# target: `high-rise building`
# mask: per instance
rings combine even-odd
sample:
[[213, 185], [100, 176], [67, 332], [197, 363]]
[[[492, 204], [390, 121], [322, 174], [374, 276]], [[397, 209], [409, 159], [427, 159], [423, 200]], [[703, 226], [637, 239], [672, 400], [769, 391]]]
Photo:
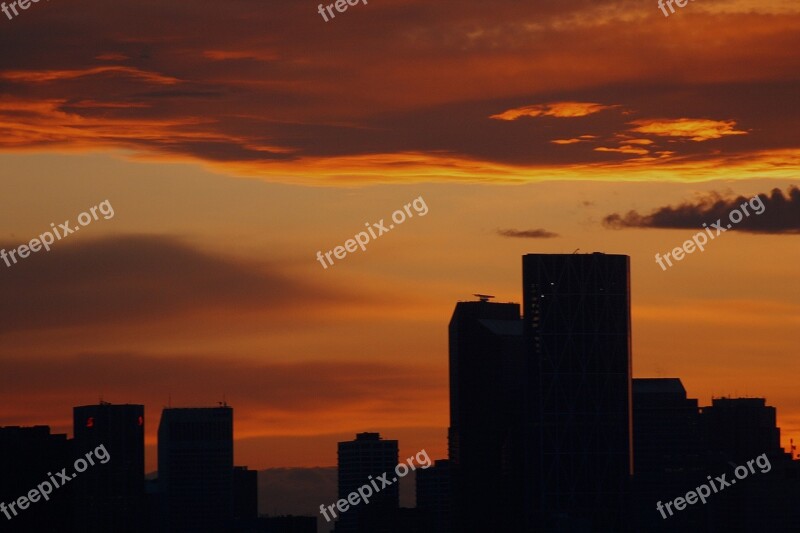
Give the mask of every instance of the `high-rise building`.
[[523, 326], [527, 372], [527, 471], [531, 484], [529, 488], [529, 523], [526, 530], [616, 532], [625, 530], [626, 497], [632, 472], [630, 280], [628, 255], [586, 254], [530, 254], [523, 256]]
[[453, 475], [452, 463], [448, 460], [436, 460], [433, 466], [426, 469], [419, 469], [416, 473], [416, 501], [417, 507], [426, 526], [425, 530], [429, 533], [455, 533], [453, 526]]
[[708, 509], [709, 531], [743, 532], [758, 531], [792, 532], [800, 530], [800, 508], [797, 495], [800, 490], [800, 463], [791, 460], [791, 456], [780, 447], [780, 430], [776, 424], [776, 408], [768, 405], [765, 398], [713, 398], [711, 406], [701, 407], [700, 421], [707, 439], [708, 459], [706, 470], [714, 476], [727, 472], [731, 484], [737, 482], [734, 467], [750, 464], [754, 471], [735, 486], [714, 495], [718, 498]]
[[[65, 531], [65, 524], [69, 524], [71, 519], [72, 487], [73, 481], [57, 488], [52, 487], [51, 476], [65, 467], [71, 472], [74, 459], [71, 443], [65, 434], [51, 434], [48, 426], [21, 427], [0, 427], [0, 499], [3, 511], [0, 515], [2, 530], [23, 533], [59, 533]], [[39, 499], [36, 503], [28, 502], [28, 507], [24, 509], [10, 505], [46, 480], [51, 486], [51, 493], [48, 500]]]
[[776, 408], [766, 405], [765, 398], [713, 398], [711, 406], [702, 407], [700, 418], [708, 439], [709, 451], [726, 461], [745, 461], [763, 453], [773, 456], [782, 456], [783, 452], [780, 446], [780, 430], [777, 426]]
[[[522, 433], [524, 371], [522, 343], [522, 325], [518, 303], [491, 303], [486, 296], [480, 296], [480, 301], [458, 302], [449, 325], [450, 406], [449, 451], [453, 478], [455, 531], [518, 531], [523, 524], [524, 492], [521, 483], [523, 478]], [[475, 509], [485, 509], [480, 513], [475, 513]]]
[[679, 378], [639, 378], [633, 380], [634, 470], [635, 476], [660, 475], [666, 472], [675, 472], [697, 467], [701, 461], [701, 456], [704, 449], [700, 424], [700, 413], [697, 399], [688, 399], [685, 388]]
[[[361, 486], [370, 484], [373, 479], [380, 490], [371, 496], [369, 503], [362, 502], [340, 513], [336, 525], [335, 533], [381, 533], [393, 531], [393, 521], [399, 509], [399, 485], [394, 472], [398, 462], [398, 440], [383, 440], [378, 433], [358, 433], [355, 440], [338, 443], [338, 491], [339, 499], [347, 499], [349, 494], [357, 491]], [[377, 478], [385, 473], [391, 485], [384, 487], [382, 481]]]
[[74, 519], [75, 528], [86, 533], [105, 533], [109, 531], [132, 533], [140, 531], [144, 512], [144, 405], [118, 405], [102, 402], [97, 405], [78, 406], [73, 408], [73, 423], [75, 460], [99, 449], [99, 454], [92, 455], [108, 456], [105, 463], [97, 460], [74, 479], [75, 506]]
[[636, 531], [655, 533], [680, 530], [698, 532], [705, 531], [707, 507], [695, 506], [665, 520], [654, 507], [655, 502], [670, 501], [675, 494], [686, 493], [686, 487], [696, 486], [704, 480], [709, 471], [705, 463], [705, 442], [701, 428], [698, 400], [688, 398], [681, 380], [677, 378], [642, 378], [633, 380], [634, 473], [634, 488], [632, 496], [631, 514]]
[[158, 433], [158, 456], [159, 482], [164, 496], [169, 533], [217, 533], [230, 527], [233, 516], [233, 409], [227, 406], [211, 408], [167, 408], [163, 410]]
[[239, 520], [255, 520], [258, 516], [258, 491], [257, 470], [250, 470], [244, 466], [236, 466], [233, 471], [234, 503], [234, 519]]

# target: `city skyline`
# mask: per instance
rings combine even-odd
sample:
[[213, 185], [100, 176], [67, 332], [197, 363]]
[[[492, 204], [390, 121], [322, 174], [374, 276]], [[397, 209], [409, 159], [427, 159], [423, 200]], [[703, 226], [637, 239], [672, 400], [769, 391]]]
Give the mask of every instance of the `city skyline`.
[[[427, 445], [428, 449], [436, 450], [436, 457], [447, 457], [447, 428], [443, 428], [435, 428], [431, 434], [435, 437], [422, 441], [419, 437], [410, 440], [421, 444], [412, 444], [404, 445], [402, 453], [411, 453], [414, 446], [418, 449]], [[329, 450], [324, 454], [334, 458], [327, 463], [317, 462], [313, 458], [309, 461], [302, 464], [280, 463], [273, 465], [269, 464], [263, 465], [258, 464], [261, 457], [258, 451], [251, 449], [247, 456], [255, 461], [236, 461], [242, 463], [249, 463], [256, 464], [258, 469], [269, 468], [273, 466], [288, 467], [335, 466], [335, 454]], [[399, 437], [407, 434], [406, 430], [397, 430], [384, 425], [377, 424], [371, 426], [355, 427], [353, 432], [372, 431], [386, 433], [394, 433], [401, 442], [410, 439]], [[146, 438], [146, 463], [148, 472], [156, 472], [156, 445], [152, 438]], [[23, 426], [36, 425], [45, 425], [53, 428], [53, 433], [66, 433], [72, 438], [71, 425], [66, 428], [48, 420], [40, 420], [27, 423], [4, 425], [19, 425]], [[171, 408], [211, 407], [215, 404], [220, 405], [226, 402], [224, 393], [221, 401], [173, 406], [171, 394], [167, 394], [170, 406], [164, 406], [164, 409]], [[753, 396], [741, 395], [735, 393], [716, 395], [711, 395], [708, 400], [709, 404], [716, 398], [737, 397], [752, 397], [757, 398], [770, 396], [756, 392]], [[341, 433], [327, 435], [325, 440], [336, 442], [350, 435], [351, 431], [345, 431]], [[789, 440], [793, 436], [784, 432], [782, 436], [781, 444], [787, 449]], [[481, 295], [472, 295], [476, 300], [458, 300], [462, 303], [476, 302], [486, 298]], [[650, 378], [659, 376], [645, 376], [637, 375], [634, 371], [633, 378]], [[148, 426], [151, 432], [155, 431], [156, 426], [152, 424]], [[129, 403], [138, 401], [135, 397], [128, 399]], [[508, 302], [508, 305], [520, 306], [519, 303]], [[700, 396], [689, 389], [690, 393], [700, 398]], [[781, 420], [780, 408], [777, 420]], [[104, 403], [104, 398], [100, 396], [99, 401]], [[520, 297], [516, 300], [520, 302], [524, 299]], [[636, 358], [634, 350], [633, 359], [635, 363]], [[110, 402], [112, 403], [126, 403], [124, 402]], [[522, 314], [518, 317], [522, 320]]]
[[[800, 294], [794, 267], [800, 260], [800, 138], [797, 134], [800, 7], [790, 0], [696, 0], [666, 18], [655, 2], [568, 0], [527, 3], [509, 0], [373, 0], [321, 18], [317, 3], [234, 1], [218, 4], [84, 0], [79, 7], [63, 2], [24, 2], [14, 18], [0, 17], [0, 182], [0, 425], [47, 424], [57, 433], [70, 432], [70, 406], [106, 402], [143, 404], [152, 421], [163, 406], [236, 405], [236, 461], [258, 469], [336, 464], [335, 444], [365, 430], [399, 439], [403, 456], [424, 448], [437, 458], [446, 456], [449, 413], [447, 324], [454, 304], [476, 293], [495, 295], [495, 301], [522, 303], [518, 257], [527, 254], [601, 253], [630, 255], [633, 377], [680, 376], [693, 397], [765, 395], [777, 409], [784, 447], [800, 439], [800, 405], [795, 382], [800, 369], [794, 332], [800, 319]], [[145, 425], [146, 470], [156, 470], [156, 424]], [[754, 197], [747, 215], [727, 229], [726, 215]], [[709, 235], [703, 251], [689, 242], [697, 233]]]
[[[522, 256], [523, 305], [492, 302], [493, 295], [474, 294], [477, 300], [456, 302], [449, 326], [450, 420], [447, 457], [429, 456], [425, 448], [415, 456], [422, 471], [434, 466], [430, 474], [417, 477], [417, 507], [401, 508], [398, 479], [415, 469], [412, 456], [403, 464], [398, 440], [382, 438], [380, 432], [360, 431], [354, 440], [338, 441], [338, 501], [319, 510], [334, 515], [336, 533], [404, 533], [412, 530], [427, 533], [492, 529], [509, 533], [536, 530], [618, 532], [644, 527], [651, 531], [693, 530], [743, 524], [768, 526], [780, 532], [800, 520], [800, 514], [790, 512], [800, 463], [782, 449], [776, 409], [763, 398], [716, 398], [706, 407], [688, 396], [680, 378], [632, 378], [629, 256], [595, 252], [586, 254], [526, 254]], [[233, 408], [222, 402], [216, 407], [164, 407], [158, 426], [158, 477], [145, 483], [145, 414], [143, 405], [101, 403], [73, 407], [74, 440], [39, 428], [0, 427], [0, 440], [8, 457], [29, 438], [34, 450], [49, 446], [52, 452], [26, 452], [25, 469], [3, 467], [13, 474], [0, 490], [5, 500], [42, 469], [74, 452], [95, 447], [102, 464], [84, 475], [89, 466], [82, 458], [75, 461], [76, 475], [61, 475], [62, 481], [79, 477], [53, 509], [63, 513], [64, 498], [71, 497], [75, 531], [131, 530], [219, 533], [233, 527], [271, 531], [285, 518], [257, 518], [259, 481], [256, 471], [236, 466]], [[706, 472], [736, 466], [736, 479], [748, 478], [746, 459], [770, 476], [746, 484], [707, 508], [705, 499], [731, 485], [696, 487], [703, 503], [683, 513], [687, 501], [665, 499], [700, 481]], [[328, 527], [317, 517], [297, 517], [298, 527]], [[476, 517], [471, 511], [482, 505], [491, 510]], [[762, 503], [741, 504], [742, 493]], [[314, 510], [314, 490], [303, 504]], [[24, 515], [27, 520], [51, 516]], [[660, 517], [651, 511], [654, 500]]]

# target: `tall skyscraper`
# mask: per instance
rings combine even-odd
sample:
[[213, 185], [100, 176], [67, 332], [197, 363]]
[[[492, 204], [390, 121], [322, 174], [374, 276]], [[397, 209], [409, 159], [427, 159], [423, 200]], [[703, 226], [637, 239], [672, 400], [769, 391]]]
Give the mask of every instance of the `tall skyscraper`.
[[630, 281], [628, 255], [586, 254], [530, 254], [523, 256], [523, 275], [524, 329], [527, 371], [528, 476], [533, 485], [529, 487], [530, 511], [528, 530], [618, 532], [628, 527], [623, 518], [632, 469]]
[[[491, 303], [482, 295], [480, 301], [460, 302], [456, 305], [449, 327], [450, 408], [449, 453], [454, 483], [454, 531], [518, 531], [522, 524], [524, 503], [521, 483], [523, 471], [521, 432], [522, 428], [524, 371], [522, 344], [522, 325], [518, 303]], [[484, 509], [476, 514], [475, 509]]]
[[338, 442], [338, 491], [339, 499], [347, 499], [349, 494], [356, 491], [363, 485], [369, 485], [374, 478], [378, 487], [382, 487], [383, 483], [377, 481], [377, 477], [387, 472], [387, 479], [393, 484], [373, 494], [368, 504], [362, 502], [341, 513], [336, 524], [336, 533], [382, 533], [393, 531], [393, 522], [399, 507], [399, 489], [394, 470], [398, 462], [398, 440], [383, 440], [378, 433], [358, 433], [354, 441]]
[[74, 456], [73, 461], [102, 446], [110, 459], [104, 464], [97, 460], [74, 479], [75, 507], [74, 522], [76, 529], [88, 533], [105, 533], [109, 531], [132, 533], [140, 531], [144, 512], [144, 405], [118, 405], [102, 402], [98, 405], [79, 406], [73, 408]]
[[217, 533], [230, 527], [233, 515], [233, 408], [226, 406], [213, 408], [168, 408], [163, 410], [158, 433], [158, 456], [159, 482], [166, 501], [168, 533]]

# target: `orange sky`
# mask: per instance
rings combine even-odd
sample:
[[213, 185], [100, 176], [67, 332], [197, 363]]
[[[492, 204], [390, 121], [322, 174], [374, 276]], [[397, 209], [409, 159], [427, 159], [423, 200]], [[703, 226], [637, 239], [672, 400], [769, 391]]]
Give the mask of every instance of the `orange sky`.
[[[520, 301], [521, 254], [604, 251], [632, 257], [634, 376], [681, 377], [690, 395], [707, 405], [713, 395], [764, 396], [777, 408], [785, 442], [800, 435], [800, 398], [794, 384], [800, 288], [796, 287], [800, 199], [793, 191], [800, 158], [798, 87], [800, 8], [791, 2], [697, 1], [666, 19], [653, 2], [566, 0], [539, 3], [458, 1], [377, 0], [324, 23], [314, 5], [297, 2], [270, 5], [244, 0], [186, 6], [151, 1], [106, 3], [89, 0], [81, 6], [45, 2], [0, 25], [0, 248], [10, 249], [108, 199], [116, 216], [96, 221], [9, 269], [0, 262], [0, 397], [0, 425], [51, 424], [56, 431], [70, 431], [71, 406], [104, 400], [146, 404], [149, 470], [155, 468], [155, 435], [161, 406], [214, 405], [224, 397], [235, 409], [238, 463], [257, 467], [335, 465], [335, 442], [370, 429], [401, 440], [401, 456], [426, 448], [433, 458], [446, 454], [447, 397], [447, 324], [455, 302], [477, 292], [496, 294], [501, 301]], [[682, 244], [732, 198], [772, 194], [767, 210], [664, 272], [652, 259]], [[317, 250], [328, 251], [421, 196], [429, 209], [325, 270], [316, 260]], [[639, 227], [613, 228], [604, 219], [633, 211]]]

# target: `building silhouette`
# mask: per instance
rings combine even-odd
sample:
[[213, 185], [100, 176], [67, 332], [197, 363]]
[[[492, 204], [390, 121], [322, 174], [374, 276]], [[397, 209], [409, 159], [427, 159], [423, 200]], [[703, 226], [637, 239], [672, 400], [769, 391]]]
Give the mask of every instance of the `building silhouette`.
[[242, 466], [235, 466], [233, 473], [233, 516], [234, 520], [252, 520], [258, 517], [258, 483], [257, 476], [258, 472]]
[[[339, 515], [335, 529], [336, 533], [381, 533], [393, 531], [399, 507], [399, 487], [394, 470], [398, 462], [398, 440], [383, 440], [378, 433], [358, 433], [355, 440], [338, 442], [338, 498], [347, 500], [349, 494], [357, 491], [362, 485], [368, 485], [374, 480], [380, 491], [375, 491], [367, 505], [363, 501], [344, 512], [335, 511]], [[376, 479], [384, 473], [388, 473], [387, 478], [392, 484], [385, 487]]]
[[118, 405], [102, 402], [97, 405], [78, 406], [73, 408], [74, 456], [71, 462], [102, 446], [110, 457], [105, 464], [97, 461], [74, 479], [75, 508], [74, 523], [76, 530], [92, 533], [104, 533], [110, 531], [129, 533], [140, 532], [144, 510], [144, 405]]
[[[355, 440], [338, 443], [338, 495], [350, 508], [334, 511], [337, 533], [628, 533], [753, 533], [792, 533], [800, 531], [800, 462], [781, 449], [775, 409], [763, 398], [714, 398], [710, 406], [700, 407], [677, 378], [630, 378], [629, 257], [600, 254], [578, 255], [529, 254], [523, 257], [523, 317], [518, 304], [490, 302], [488, 297], [456, 304], [449, 326], [450, 400], [449, 459], [416, 471], [417, 509], [399, 509], [398, 441], [382, 439], [378, 433], [358, 433]], [[257, 472], [233, 465], [233, 410], [229, 407], [164, 409], [158, 431], [158, 480], [144, 480], [144, 406], [101, 404], [73, 407], [74, 439], [51, 434], [48, 426], [0, 428], [0, 522], [11, 532], [34, 533], [313, 533], [319, 517], [257, 516]], [[17, 503], [33, 488], [63, 471], [77, 474], [51, 492], [47, 501]], [[688, 492], [725, 473], [732, 484], [710, 495], [706, 504], [688, 503]], [[366, 484], [374, 488], [369, 502], [352, 503], [348, 497]], [[749, 473], [734, 485], [733, 473], [748, 464]], [[76, 465], [94, 451], [96, 460], [81, 471]], [[668, 517], [658, 511], [661, 502], [675, 504]], [[96, 453], [102, 446], [110, 459], [105, 464]], [[677, 500], [685, 496], [688, 507], [679, 510]], [[378, 481], [385, 473], [390, 484]]]
[[[632, 516], [636, 531], [655, 533], [680, 531], [706, 533], [767, 531], [778, 533], [800, 531], [800, 466], [780, 448], [775, 409], [767, 405], [764, 398], [713, 398], [711, 406], [699, 407], [697, 400], [687, 398], [680, 380], [676, 378], [654, 379], [634, 379], [633, 386], [635, 465]], [[760, 457], [769, 459], [769, 468], [758, 467], [744, 480], [712, 495], [706, 505], [691, 505], [664, 518], [656, 509], [656, 503], [668, 502], [722, 474], [732, 480], [735, 467]]]
[[711, 406], [701, 408], [700, 417], [708, 439], [708, 450], [725, 460], [734, 461], [744, 461], [765, 452], [770, 455], [783, 454], [780, 444], [780, 430], [777, 426], [776, 408], [766, 405], [766, 398], [713, 398]]
[[704, 436], [700, 421], [700, 413], [697, 399], [688, 399], [685, 388], [679, 378], [638, 378], [633, 380], [633, 421], [635, 450], [634, 457], [634, 471], [637, 477], [665, 474], [699, 466], [704, 448], [703, 444]]
[[527, 386], [527, 475], [532, 482], [528, 487], [529, 511], [527, 531], [620, 532], [628, 528], [626, 496], [630, 487], [632, 467], [630, 283], [628, 255], [586, 254], [530, 254], [523, 256], [523, 324]]
[[231, 525], [234, 511], [233, 496], [233, 408], [226, 406], [211, 408], [167, 408], [163, 410], [158, 432], [158, 461], [160, 489], [163, 495], [168, 533], [217, 533], [227, 530]]
[[[51, 475], [66, 467], [71, 470], [73, 462], [72, 443], [65, 434], [51, 434], [49, 426], [20, 427], [19, 426], [0, 427], [0, 501], [5, 505], [9, 505], [44, 481], [49, 480]], [[53, 489], [47, 501], [40, 498], [36, 503], [32, 503], [25, 509], [5, 507], [5, 511], [0, 516], [1, 530], [25, 533], [52, 533], [63, 532], [71, 524], [72, 496], [72, 483]]]
[[[524, 373], [522, 342], [522, 325], [518, 303], [491, 303], [486, 296], [480, 296], [480, 301], [458, 302], [449, 325], [450, 419], [448, 446], [453, 475], [455, 531], [479, 530], [496, 531], [514, 531], [522, 525], [523, 489], [522, 429]], [[486, 511], [474, 513], [479, 508]]]
[[425, 525], [423, 530], [430, 533], [456, 533], [453, 527], [454, 519], [454, 507], [453, 503], [454, 485], [452, 462], [448, 460], [436, 460], [432, 466], [426, 469], [420, 469], [416, 471], [416, 504]]
[[306, 516], [278, 516], [260, 517], [254, 521], [249, 521], [249, 525], [241, 529], [236, 530], [236, 533], [317, 533], [317, 521], [316, 517]]
[[708, 524], [707, 507], [692, 507], [666, 520], [655, 510], [656, 502], [670, 501], [704, 481], [709, 472], [707, 457], [706, 435], [700, 423], [700, 413], [697, 399], [688, 399], [682, 381], [677, 378], [646, 378], [633, 380], [634, 478], [633, 503], [631, 517], [637, 531], [659, 532], [680, 531], [704, 531]]

